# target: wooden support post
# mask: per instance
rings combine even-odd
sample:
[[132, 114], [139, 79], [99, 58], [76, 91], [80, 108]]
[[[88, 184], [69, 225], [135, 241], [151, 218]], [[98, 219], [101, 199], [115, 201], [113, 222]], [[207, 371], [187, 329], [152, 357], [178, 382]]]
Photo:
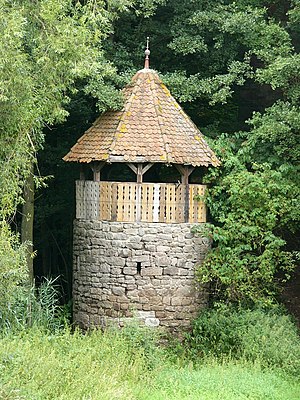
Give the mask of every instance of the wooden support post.
[[142, 182], [143, 178], [143, 176], [154, 164], [155, 163], [150, 163], [146, 164], [143, 168], [143, 164], [139, 163], [137, 167], [132, 163], [128, 163], [126, 164], [137, 176], [137, 182]]
[[105, 162], [96, 162], [96, 161], [91, 163], [91, 168], [93, 172], [93, 180], [96, 182], [100, 182], [101, 174], [100, 176], [101, 170], [105, 164]]
[[141, 220], [141, 185], [143, 178], [143, 174], [142, 172], [143, 168], [143, 164], [139, 163], [137, 166], [137, 188], [136, 207], [136, 212], [137, 222], [140, 222]]
[[181, 183], [185, 185], [185, 198], [184, 217], [184, 222], [189, 222], [189, 205], [190, 201], [189, 194], [189, 177], [193, 171], [195, 167], [192, 167], [184, 165], [185, 166], [179, 165], [175, 165], [176, 169], [180, 172], [181, 176]]
[[143, 175], [155, 164], [153, 163], [149, 163], [145, 165], [146, 166], [142, 168], [142, 175]]
[[137, 168], [134, 164], [130, 163], [125, 164], [136, 174], [137, 174]]
[[136, 167], [133, 163], [127, 163], [128, 167], [136, 174], [137, 178], [137, 182], [136, 203], [136, 220], [139, 222], [141, 219], [141, 209], [142, 205], [141, 198], [142, 189], [141, 185], [143, 181], [143, 175], [155, 164], [151, 163], [147, 163], [144, 167], [142, 163], [138, 163]]
[[137, 166], [137, 183], [142, 183], [143, 179], [143, 164], [139, 163]]
[[80, 178], [78, 179], [82, 180], [85, 180], [85, 163], [84, 166], [81, 162], [80, 167]]

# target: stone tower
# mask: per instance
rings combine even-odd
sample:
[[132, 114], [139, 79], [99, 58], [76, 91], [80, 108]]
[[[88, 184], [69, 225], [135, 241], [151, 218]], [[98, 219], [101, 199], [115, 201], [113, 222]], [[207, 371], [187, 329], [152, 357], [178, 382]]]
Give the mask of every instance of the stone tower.
[[202, 261], [211, 244], [206, 237], [195, 237], [191, 231], [192, 225], [206, 222], [206, 210], [202, 198], [206, 187], [200, 183], [203, 169], [209, 165], [218, 166], [219, 162], [197, 128], [172, 96], [155, 71], [149, 68], [149, 51], [147, 45], [145, 68], [137, 72], [123, 91], [124, 105], [121, 111], [109, 111], [100, 116], [71, 149], [63, 159], [91, 167], [90, 180], [86, 179], [87, 175], [82, 172], [80, 178], [76, 183], [76, 218], [74, 222], [74, 261], [73, 280], [74, 321], [84, 328], [94, 325], [104, 326], [112, 320], [122, 321], [135, 315], [149, 325], [160, 325], [174, 329], [186, 327], [206, 302], [206, 293], [196, 288], [194, 277], [194, 267]]

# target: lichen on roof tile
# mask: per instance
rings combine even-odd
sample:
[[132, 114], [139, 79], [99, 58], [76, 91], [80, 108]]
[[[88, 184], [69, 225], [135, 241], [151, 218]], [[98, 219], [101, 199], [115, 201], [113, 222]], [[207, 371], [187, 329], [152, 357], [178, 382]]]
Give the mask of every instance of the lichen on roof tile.
[[207, 165], [220, 165], [219, 161], [207, 144], [203, 136], [199, 130], [172, 96], [169, 90], [162, 82], [155, 71], [142, 69], [135, 74], [130, 84], [123, 89], [124, 103], [122, 110], [116, 111], [108, 111], [99, 117], [70, 150], [63, 160], [67, 161], [88, 162], [93, 160], [104, 161], [110, 160], [110, 156], [123, 156], [124, 161], [133, 160], [138, 156], [143, 156], [146, 162], [162, 163], [190, 164], [194, 166]]

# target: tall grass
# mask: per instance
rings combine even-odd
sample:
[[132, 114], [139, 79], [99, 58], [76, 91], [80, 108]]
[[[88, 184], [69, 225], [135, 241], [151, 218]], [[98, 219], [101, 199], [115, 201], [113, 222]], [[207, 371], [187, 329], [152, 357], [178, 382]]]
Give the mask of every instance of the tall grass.
[[[5, 335], [0, 340], [0, 399], [19, 400], [72, 400], [76, 399], [123, 400], [149, 400], [226, 399], [299, 400], [300, 385], [287, 375], [282, 375], [274, 370], [262, 370], [259, 364], [244, 361], [220, 363], [212, 359], [207, 359], [195, 368], [191, 363], [180, 366], [170, 361], [165, 353], [158, 349], [153, 338], [148, 341], [149, 333], [143, 330], [138, 333], [138, 341], [130, 336], [130, 331], [108, 331], [104, 333], [96, 330], [84, 335], [78, 331], [72, 333], [67, 329], [52, 335], [36, 327], [15, 335]], [[150, 358], [150, 348], [152, 353]]]
[[296, 329], [290, 318], [277, 310], [243, 310], [224, 307], [203, 312], [194, 323], [193, 329], [185, 343], [170, 348], [162, 345], [159, 331], [131, 325], [121, 329], [110, 329], [103, 332], [96, 329], [84, 334], [78, 330], [72, 331], [64, 322], [61, 311], [57, 304], [57, 293], [52, 281], [46, 281], [38, 290], [22, 288], [15, 293], [13, 307], [1, 314], [0, 341], [0, 400], [124, 400], [183, 400], [187, 399], [254, 400], [299, 400], [300, 380], [295, 377], [300, 374], [299, 365], [300, 344]]
[[35, 325], [54, 331], [63, 327], [66, 319], [62, 309], [58, 304], [59, 293], [55, 285], [55, 279], [50, 279], [44, 278], [44, 279], [40, 286], [37, 288], [24, 283], [15, 288], [14, 292], [10, 293], [9, 297], [2, 302], [0, 308], [0, 330], [9, 332], [16, 331]]

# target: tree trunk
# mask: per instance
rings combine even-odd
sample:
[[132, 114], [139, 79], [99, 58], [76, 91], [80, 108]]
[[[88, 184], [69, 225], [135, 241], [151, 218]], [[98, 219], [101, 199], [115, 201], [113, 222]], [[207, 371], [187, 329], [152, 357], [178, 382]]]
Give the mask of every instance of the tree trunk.
[[32, 283], [34, 282], [33, 261], [33, 231], [34, 209], [34, 168], [32, 164], [30, 173], [25, 183], [24, 190], [24, 202], [22, 210], [21, 236], [22, 243], [26, 242], [28, 243], [27, 252], [27, 263], [29, 278]]

